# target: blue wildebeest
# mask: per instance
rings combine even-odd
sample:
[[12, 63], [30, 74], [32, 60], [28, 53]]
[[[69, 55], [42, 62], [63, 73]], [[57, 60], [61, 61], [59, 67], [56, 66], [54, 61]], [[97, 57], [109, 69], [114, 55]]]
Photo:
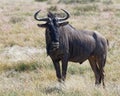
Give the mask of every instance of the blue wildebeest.
[[[38, 17], [40, 10], [38, 11], [34, 14], [34, 18], [38, 21], [43, 21], [46, 23], [42, 24], [38, 24], [39, 27], [43, 27], [46, 28], [46, 35], [45, 33], [46, 39], [46, 47], [47, 53], [51, 58], [53, 62], [56, 72], [57, 77], [59, 82], [64, 81], [65, 81], [67, 68], [68, 64], [68, 61], [77, 62], [79, 62], [81, 65], [84, 61], [88, 60], [95, 75], [95, 84], [100, 84], [102, 80], [103, 86], [105, 86], [104, 81], [104, 68], [106, 61], [107, 52], [108, 40], [103, 36], [99, 33], [94, 31], [83, 31], [85, 30], [79, 31], [70, 25], [69, 22], [65, 21], [66, 20], [70, 17], [69, 13], [65, 10], [62, 9], [62, 10], [65, 14], [65, 16], [61, 18], [50, 12], [49, 11], [46, 18], [42, 18]], [[62, 64], [62, 71], [61, 73], [59, 61], [60, 62], [61, 60]]]

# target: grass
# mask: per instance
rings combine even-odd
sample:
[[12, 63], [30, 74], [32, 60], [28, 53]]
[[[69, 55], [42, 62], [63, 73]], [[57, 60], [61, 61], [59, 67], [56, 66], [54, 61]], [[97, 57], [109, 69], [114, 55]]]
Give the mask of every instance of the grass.
[[71, 0], [59, 0], [59, 2], [62, 2], [67, 4], [76, 3], [82, 3], [82, 4], [86, 3], [99, 2], [101, 1], [99, 0], [73, 0], [75, 1]]
[[[105, 68], [106, 75], [105, 79], [106, 85], [106, 89], [103, 89], [102, 86], [98, 87], [95, 87], [94, 82], [94, 75], [88, 61], [81, 65], [76, 63], [69, 63], [67, 75], [67, 79], [65, 85], [61, 84], [57, 82], [54, 68], [51, 59], [47, 56], [45, 52], [38, 55], [31, 55], [32, 59], [28, 59], [21, 61], [14, 62], [10, 61], [10, 57], [0, 58], [0, 96], [120, 96], [120, 69], [119, 71], [120, 65], [120, 58], [119, 60], [120, 54], [120, 48], [119, 50], [120, 42], [120, 13], [120, 4], [119, 0], [106, 0], [108, 1], [103, 0], [101, 1], [97, 0], [93, 0], [96, 2], [88, 3], [72, 3], [71, 4], [72, 0], [68, 0], [69, 4], [64, 4], [64, 0], [62, 0], [62, 3], [58, 3], [56, 0], [41, 2], [37, 2], [34, 0], [27, 0], [29, 1], [21, 0], [20, 1], [14, 0], [1, 0], [0, 7], [1, 18], [0, 21], [0, 55], [8, 48], [13, 48], [15, 45], [23, 47], [30, 47], [45, 49], [45, 29], [37, 28], [37, 24], [43, 22], [38, 22], [34, 20], [33, 15], [37, 10], [42, 9], [40, 16], [44, 17], [47, 13], [46, 10], [58, 11], [56, 12], [60, 13], [61, 8], [65, 9], [69, 11], [71, 15], [70, 19], [68, 20], [75, 28], [85, 30], [94, 30], [98, 31], [102, 34], [108, 39], [110, 44], [109, 49], [107, 61]], [[92, 0], [87, 0], [91, 2]]]

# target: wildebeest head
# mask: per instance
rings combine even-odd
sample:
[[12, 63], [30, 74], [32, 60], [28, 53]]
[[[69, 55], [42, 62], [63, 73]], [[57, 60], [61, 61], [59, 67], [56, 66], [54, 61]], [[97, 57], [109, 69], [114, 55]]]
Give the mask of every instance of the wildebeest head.
[[37, 11], [34, 15], [34, 18], [38, 21], [44, 21], [47, 23], [43, 24], [38, 24], [39, 27], [43, 27], [46, 28], [47, 32], [49, 32], [49, 33], [52, 43], [51, 43], [54, 48], [59, 48], [59, 33], [58, 28], [61, 26], [68, 24], [68, 22], [64, 20], [67, 20], [69, 17], [70, 16], [68, 12], [62, 9], [62, 11], [64, 11], [66, 15], [66, 16], [62, 18], [58, 18], [56, 15], [51, 12], [48, 12], [47, 17], [45, 18], [40, 18], [39, 19], [38, 14], [41, 10]]

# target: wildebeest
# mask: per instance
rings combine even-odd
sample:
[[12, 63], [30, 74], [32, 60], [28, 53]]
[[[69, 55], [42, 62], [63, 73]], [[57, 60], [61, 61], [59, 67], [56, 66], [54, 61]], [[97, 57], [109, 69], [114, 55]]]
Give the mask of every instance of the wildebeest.
[[[38, 24], [39, 27], [43, 27], [46, 28], [46, 35], [45, 33], [46, 39], [46, 47], [47, 53], [51, 58], [53, 62], [56, 72], [57, 77], [59, 82], [65, 81], [67, 68], [68, 64], [68, 61], [77, 62], [79, 62], [81, 65], [84, 61], [88, 60], [95, 75], [95, 84], [101, 84], [101, 80], [104, 87], [105, 86], [104, 81], [104, 68], [106, 61], [107, 52], [108, 40], [103, 36], [99, 33], [94, 31], [85, 31], [83, 30], [79, 31], [70, 25], [69, 22], [65, 21], [70, 17], [70, 15], [67, 11], [62, 9], [66, 16], [60, 18], [51, 12], [48, 12], [48, 13], [46, 18], [42, 18], [38, 17], [38, 15], [41, 10], [37, 11], [34, 15], [34, 18], [38, 21], [43, 21], [46, 23], [42, 24]], [[61, 60], [62, 64], [62, 71], [61, 73], [59, 61], [60, 62]]]

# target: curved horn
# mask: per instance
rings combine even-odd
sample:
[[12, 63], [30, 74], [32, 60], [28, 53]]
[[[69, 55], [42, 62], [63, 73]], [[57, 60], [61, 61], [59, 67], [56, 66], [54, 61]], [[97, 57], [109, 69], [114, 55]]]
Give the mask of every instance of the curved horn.
[[47, 18], [39, 18], [37, 17], [38, 13], [42, 10], [37, 11], [34, 15], [34, 18], [38, 21], [47, 21], [49, 19]]
[[60, 9], [66, 13], [66, 16], [63, 18], [59, 18], [58, 21], [62, 21], [67, 20], [70, 16], [70, 15], [66, 10], [62, 9]]

